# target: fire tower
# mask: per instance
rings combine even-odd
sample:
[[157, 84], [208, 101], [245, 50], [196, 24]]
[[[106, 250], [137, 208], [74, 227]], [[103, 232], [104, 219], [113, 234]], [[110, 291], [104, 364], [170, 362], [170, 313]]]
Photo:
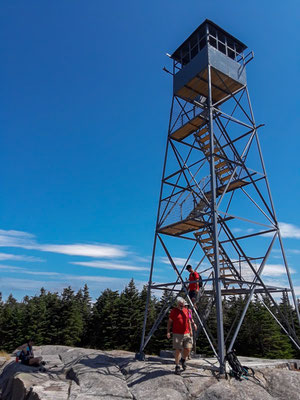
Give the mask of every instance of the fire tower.
[[[141, 342], [140, 355], [169, 309], [166, 301], [150, 331], [146, 332], [148, 305], [152, 290], [162, 290], [167, 289], [176, 294], [183, 290], [193, 309], [194, 318], [203, 330], [219, 363], [219, 371], [223, 373], [225, 353], [232, 349], [253, 295], [267, 295], [278, 311], [281, 321], [268, 309], [296, 346], [300, 349], [300, 343], [293, 326], [279, 308], [276, 300], [283, 292], [296, 308], [299, 325], [300, 316], [270, 190], [259, 140], [258, 131], [261, 126], [256, 124], [247, 87], [246, 64], [253, 59], [252, 51], [245, 55], [246, 45], [211, 21], [206, 19], [170, 56], [173, 61], [173, 72], [168, 71], [173, 77], [173, 93], [155, 233], [148, 288], [148, 296]], [[186, 264], [192, 264], [194, 269], [201, 274], [204, 284], [199, 294], [207, 299], [207, 310], [201, 316], [188, 297], [187, 286], [184, 275]], [[224, 340], [222, 296], [243, 295], [245, 305], [233, 324], [229, 341]], [[213, 306], [216, 313], [217, 329], [217, 338], [212, 338], [205, 325], [205, 321]], [[275, 265], [271, 258], [276, 254], [276, 267], [278, 268], [278, 254], [281, 258], [283, 286], [278, 286], [272, 277]], [[161, 282], [160, 274], [168, 269], [168, 282]]]

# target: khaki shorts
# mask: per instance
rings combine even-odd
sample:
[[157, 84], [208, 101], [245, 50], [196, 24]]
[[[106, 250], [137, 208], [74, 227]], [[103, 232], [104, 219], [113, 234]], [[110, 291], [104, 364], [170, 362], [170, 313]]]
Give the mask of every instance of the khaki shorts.
[[177, 333], [173, 334], [173, 349], [176, 350], [181, 350], [185, 348], [190, 349], [191, 349], [193, 344], [192, 339], [193, 338], [189, 335], [191, 334], [175, 334]]

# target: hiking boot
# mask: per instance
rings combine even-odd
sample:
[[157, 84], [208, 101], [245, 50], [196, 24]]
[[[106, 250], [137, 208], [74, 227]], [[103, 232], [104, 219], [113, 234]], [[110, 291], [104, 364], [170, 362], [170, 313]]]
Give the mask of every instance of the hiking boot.
[[180, 362], [182, 366], [182, 369], [185, 370], [186, 370], [187, 366], [186, 365], [186, 360], [182, 358], [181, 358]]
[[176, 365], [175, 369], [175, 373], [176, 375], [180, 375], [181, 374], [180, 367], [179, 365]]

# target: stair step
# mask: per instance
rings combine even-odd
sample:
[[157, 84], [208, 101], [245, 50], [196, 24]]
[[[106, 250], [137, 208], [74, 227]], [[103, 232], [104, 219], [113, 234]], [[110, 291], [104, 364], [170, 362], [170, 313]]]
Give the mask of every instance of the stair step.
[[203, 247], [203, 251], [204, 250], [206, 251], [211, 249], [215, 246], [212, 245], [210, 246]]
[[210, 231], [205, 230], [200, 232], [195, 232], [196, 237], [197, 236], [200, 236], [206, 234], [210, 233], [208, 232]]
[[212, 240], [212, 238], [208, 237], [210, 238], [205, 238], [200, 240], [200, 244], [201, 243], [211, 242]]
[[197, 135], [200, 137], [205, 134], [208, 130], [208, 127], [206, 126], [201, 129], [200, 130]]
[[230, 172], [230, 168], [225, 168], [225, 169], [218, 171], [217, 172], [218, 175], [222, 175], [228, 172]]
[[[205, 255], [209, 258], [212, 257], [214, 257], [214, 253], [209, 253]], [[220, 263], [225, 262], [225, 260], [224, 259], [220, 259], [219, 262]], [[214, 262], [214, 258], [213, 260], [209, 260], [212, 262]]]
[[203, 146], [203, 150], [205, 150], [209, 148], [210, 147], [210, 143], [206, 144], [208, 145]]
[[[214, 153], [218, 153], [220, 150], [220, 148], [216, 148], [215, 146], [214, 151]], [[202, 150], [203, 150], [206, 155], [207, 153], [208, 155], [209, 151], [206, 151], [208, 150], [203, 148]], [[219, 159], [219, 157], [217, 156], [215, 156], [215, 159]], [[207, 146], [209, 147], [210, 146], [208, 145], [204, 147], [208, 147]]]
[[218, 163], [215, 165], [216, 170], [217, 169], [221, 168], [226, 165], [227, 165], [227, 162], [226, 161], [222, 161]]
[[231, 178], [232, 174], [228, 175], [224, 177], [220, 177], [220, 179], [222, 182], [226, 182], [227, 181]]
[[203, 137], [204, 138], [199, 138], [199, 141], [202, 143], [207, 142], [205, 141], [209, 140], [210, 135], [209, 134]]

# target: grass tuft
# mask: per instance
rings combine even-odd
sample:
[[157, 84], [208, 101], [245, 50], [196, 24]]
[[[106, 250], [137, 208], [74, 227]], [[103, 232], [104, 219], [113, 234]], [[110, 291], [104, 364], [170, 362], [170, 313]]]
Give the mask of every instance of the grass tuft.
[[9, 354], [5, 351], [4, 350], [0, 350], [0, 357], [3, 357], [7, 359], [5, 360], [9, 360], [11, 358]]

